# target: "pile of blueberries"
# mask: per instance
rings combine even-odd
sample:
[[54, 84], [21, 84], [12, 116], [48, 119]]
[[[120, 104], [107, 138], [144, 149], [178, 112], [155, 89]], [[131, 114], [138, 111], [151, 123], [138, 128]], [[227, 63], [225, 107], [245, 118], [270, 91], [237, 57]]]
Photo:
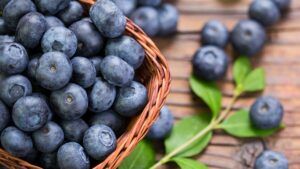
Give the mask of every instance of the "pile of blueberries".
[[[225, 76], [228, 66], [229, 59], [224, 49], [230, 41], [235, 52], [242, 56], [252, 57], [261, 51], [267, 39], [266, 28], [273, 25], [278, 22], [288, 9], [291, 3], [291, 0], [254, 0], [251, 4], [248, 12], [250, 19], [242, 20], [237, 23], [230, 34], [228, 30], [224, 24], [215, 20], [210, 21], [206, 23], [201, 32], [201, 42], [203, 47], [199, 48], [195, 54], [192, 61], [194, 74], [199, 78], [209, 81], [214, 81], [219, 80]], [[284, 111], [282, 105], [276, 98], [269, 96], [264, 96], [257, 99], [251, 108], [250, 114], [250, 118], [254, 126], [260, 129], [264, 129], [264, 130], [276, 128], [280, 126], [283, 116]], [[266, 169], [273, 168], [288, 169], [288, 164], [287, 160], [282, 154], [268, 150], [262, 153], [257, 159], [255, 165], [255, 169]]]
[[124, 34], [126, 23], [126, 18], [122, 11], [110, 0], [99, 0], [90, 8], [89, 16], [84, 16], [84, 8], [78, 1], [64, 0], [0, 0], [0, 7], [1, 14], [0, 21], [0, 119], [1, 145], [8, 153], [39, 165], [47, 169], [87, 169], [103, 160], [116, 149], [116, 138], [123, 133], [131, 117], [138, 115], [143, 109], [147, 102], [147, 90], [144, 85], [137, 81], [135, 77], [135, 71], [143, 64], [145, 52], [141, 45], [134, 39]]
[[164, 0], [113, 0], [116, 4], [123, 12], [127, 16], [136, 24], [145, 31], [146, 34], [150, 36], [167, 36], [175, 33], [177, 29], [177, 25], [179, 17], [179, 13], [177, 9], [171, 4], [161, 2]]

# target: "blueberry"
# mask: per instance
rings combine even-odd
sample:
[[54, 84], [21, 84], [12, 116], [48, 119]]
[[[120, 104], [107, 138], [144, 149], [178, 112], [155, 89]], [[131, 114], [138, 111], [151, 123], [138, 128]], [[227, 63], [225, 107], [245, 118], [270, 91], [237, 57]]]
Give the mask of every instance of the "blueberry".
[[56, 152], [54, 153], [45, 153], [41, 154], [40, 159], [39, 157], [39, 162], [42, 167], [46, 169], [57, 169], [59, 168], [57, 162], [57, 154]]
[[36, 4], [39, 10], [40, 11], [45, 14], [49, 14], [53, 15], [58, 13], [58, 12], [62, 10], [68, 6], [71, 0], [35, 0], [35, 4]]
[[43, 88], [50, 90], [56, 90], [61, 88], [65, 86], [70, 80], [72, 76], [72, 66], [70, 61], [65, 54], [58, 52], [50, 52], [43, 54], [39, 60], [38, 65], [36, 69], [36, 79], [40, 84]]
[[70, 30], [64, 27], [53, 27], [48, 30], [47, 30], [42, 39], [41, 45], [44, 53], [48, 52], [57, 51], [64, 53], [70, 58], [75, 54], [77, 47], [77, 39], [75, 34]]
[[90, 9], [89, 13], [92, 20], [96, 26], [103, 36], [110, 38], [114, 38], [119, 36], [123, 34], [125, 30], [126, 23], [126, 19], [122, 12], [112, 1], [108, 0], [99, 0], [95, 2], [95, 3]]
[[285, 11], [289, 9], [287, 8], [289, 8], [291, 4], [291, 0], [272, 0], [280, 10], [284, 12]]
[[156, 6], [160, 5], [162, 0], [138, 0], [138, 4], [144, 6]]
[[24, 47], [21, 45], [17, 43], [4, 43], [0, 44], [0, 72], [2, 72], [8, 74], [15, 74], [23, 72], [26, 68], [29, 60], [28, 57], [27, 53]]
[[35, 80], [36, 75], [36, 71], [38, 64], [39, 60], [36, 56], [35, 58], [31, 59], [28, 64], [27, 69], [27, 77], [31, 78], [30, 79], [35, 81], [36, 79]]
[[133, 81], [129, 86], [120, 88], [117, 94], [116, 101], [115, 99], [114, 106], [114, 110], [123, 116], [130, 117], [134, 116], [140, 113], [144, 108], [147, 103], [148, 99], [147, 94], [147, 90], [144, 85], [140, 84], [139, 82]]
[[2, 131], [1, 136], [1, 144], [4, 149], [8, 152], [14, 156], [19, 157], [25, 157], [32, 151], [33, 147], [33, 143], [31, 137], [26, 134], [18, 129], [14, 127], [8, 127]]
[[112, 110], [109, 110], [102, 112], [92, 116], [90, 119], [89, 124], [92, 126], [98, 124], [106, 125], [107, 126], [111, 128], [114, 132], [118, 134], [126, 128], [126, 121], [127, 119], [121, 116], [117, 113]]
[[46, 21], [44, 16], [37, 12], [30, 12], [22, 17], [19, 22], [16, 31], [16, 41], [17, 41], [23, 45], [28, 48], [34, 48], [38, 46], [43, 35], [46, 30]]
[[62, 121], [60, 124], [63, 130], [65, 135], [65, 139], [67, 139], [69, 141], [78, 142], [76, 143], [81, 143], [83, 138], [84, 132], [89, 128], [85, 121], [84, 121], [81, 119], [76, 119], [78, 120], [68, 121]]
[[199, 48], [195, 54], [194, 54], [192, 62], [193, 64], [193, 71], [197, 77], [202, 78], [206, 80], [212, 81], [221, 79], [225, 74], [227, 70], [228, 64], [228, 57], [226, 53], [220, 48], [212, 46], [204, 46], [206, 47]]
[[81, 20], [79, 21], [74, 23], [68, 28], [74, 32], [78, 40], [77, 53], [78, 55], [85, 56], [91, 56], [95, 55], [99, 53], [103, 47], [104, 43], [104, 41], [101, 35], [98, 31], [96, 27], [90, 22], [85, 20]]
[[265, 26], [271, 26], [278, 22], [280, 18], [280, 12], [279, 10], [274, 3], [270, 0], [254, 0], [251, 4], [248, 12], [251, 19], [255, 20], [261, 24]]
[[179, 18], [179, 14], [178, 10], [172, 5], [167, 3], [162, 5], [158, 8], [158, 15], [160, 28], [159, 31], [159, 35], [163, 35], [164, 36], [172, 34], [176, 32], [177, 28], [177, 26]]
[[208, 21], [204, 26], [201, 32], [201, 41], [203, 45], [210, 45], [218, 47], [223, 48], [227, 45], [229, 38], [229, 33], [226, 27], [222, 22], [215, 20], [210, 20], [212, 21]]
[[3, 102], [8, 106], [13, 106], [14, 103], [20, 98], [31, 94], [32, 92], [32, 86], [29, 80], [25, 77], [21, 75], [14, 75], [3, 79], [0, 84], [0, 96]]
[[15, 37], [14, 36], [4, 35], [0, 35], [0, 46], [2, 42], [3, 43], [10, 43], [15, 41]]
[[93, 112], [99, 113], [103, 111], [108, 110], [112, 105], [115, 99], [116, 95], [116, 90], [115, 86], [112, 85], [107, 82], [106, 81], [99, 77], [97, 77], [95, 83], [91, 89], [88, 96], [89, 98], [89, 109]]
[[154, 123], [151, 127], [148, 133], [147, 137], [153, 140], [160, 140], [165, 138], [171, 131], [173, 126], [174, 118], [170, 110], [165, 106], [161, 109], [159, 117]]
[[46, 30], [48, 30], [53, 27], [63, 27], [65, 26], [63, 22], [58, 18], [54, 16], [45, 16], [46, 22]]
[[259, 98], [258, 98], [251, 107], [250, 112], [250, 119], [254, 126], [260, 129], [270, 129], [279, 127], [281, 123], [283, 117], [283, 113], [284, 113], [283, 107], [279, 101], [277, 99], [270, 96], [264, 96]]
[[90, 163], [89, 159], [81, 145], [75, 142], [70, 142], [61, 146], [58, 151], [57, 156], [58, 165], [60, 169], [89, 169], [90, 167]]
[[0, 12], [4, 12], [3, 11], [5, 7], [11, 0], [1, 0], [0, 3]]
[[93, 63], [93, 64], [96, 70], [97, 74], [100, 72], [101, 68], [102, 57], [98, 56], [95, 56], [88, 59]]
[[10, 121], [10, 114], [5, 104], [0, 100], [0, 132], [5, 128]]
[[91, 87], [94, 83], [96, 79], [96, 70], [92, 62], [88, 59], [84, 57], [74, 57], [71, 61], [73, 69], [73, 81], [77, 84], [85, 88]]
[[120, 57], [122, 59], [132, 66], [135, 70], [136, 69], [139, 67], [140, 67], [144, 60], [145, 56], [145, 52], [141, 45], [134, 39], [132, 37], [128, 36], [121, 36], [121, 37], [113, 39], [110, 39], [107, 43], [105, 53], [107, 55], [112, 55]]
[[230, 36], [233, 47], [239, 54], [248, 56], [249, 57], [255, 55], [261, 51], [265, 43], [266, 39], [267, 38], [265, 29], [258, 23], [256, 21], [250, 20], [240, 20], [234, 28]]
[[134, 69], [126, 62], [120, 58], [116, 56], [110, 55], [111, 56], [107, 56], [102, 60], [101, 67], [101, 71], [102, 75], [108, 82], [112, 84], [120, 87], [129, 85], [133, 79], [134, 77]]
[[12, 118], [16, 126], [22, 130], [28, 132], [36, 131], [45, 125], [48, 119], [49, 112], [49, 108], [46, 102], [42, 99], [38, 97], [34, 96], [26, 96], [21, 98], [14, 104], [12, 112]]
[[15, 30], [19, 21], [21, 18], [21, 17], [30, 12], [35, 12], [36, 10], [35, 4], [30, 0], [12, 0], [8, 3], [7, 3], [3, 11], [3, 18], [7, 27], [12, 30]]
[[92, 157], [93, 159], [98, 160], [102, 160], [110, 154], [116, 149], [116, 146], [117, 142], [116, 137], [112, 129], [104, 125], [94, 125], [87, 130], [84, 135], [83, 141], [83, 145], [88, 155]]
[[82, 6], [79, 2], [75, 1], [71, 1], [67, 7], [58, 13], [58, 17], [67, 25], [69, 25], [81, 19], [83, 15], [84, 11], [83, 7]]
[[4, 35], [9, 33], [9, 31], [6, 26], [5, 23], [4, 19], [1, 17], [0, 18], [0, 35]]
[[132, 13], [135, 9], [137, 5], [137, 0], [112, 0], [122, 11], [126, 16], [127, 16]]
[[154, 36], [158, 34], [160, 28], [159, 21], [159, 15], [157, 10], [151, 7], [140, 7], [137, 9], [132, 13], [130, 19], [131, 17], [132, 21], [145, 31], [145, 33], [149, 35], [150, 36]]
[[57, 90], [51, 93], [50, 100], [52, 106], [53, 106], [54, 110], [58, 116], [65, 120], [74, 120], [78, 119], [86, 113], [88, 106], [88, 98], [86, 92], [83, 88], [78, 85], [71, 83], [65, 87], [59, 90]]
[[265, 150], [267, 151], [263, 151], [257, 158], [254, 165], [254, 169], [288, 169], [288, 161], [284, 155], [278, 152], [271, 151], [269, 150]]

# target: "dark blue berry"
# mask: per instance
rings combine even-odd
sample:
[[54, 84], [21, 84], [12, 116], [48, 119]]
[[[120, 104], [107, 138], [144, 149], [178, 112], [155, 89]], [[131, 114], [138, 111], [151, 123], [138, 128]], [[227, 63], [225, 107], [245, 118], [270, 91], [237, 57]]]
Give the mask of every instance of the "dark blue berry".
[[271, 151], [269, 150], [265, 150], [267, 151], [263, 151], [257, 158], [254, 165], [254, 169], [288, 169], [288, 161], [284, 155], [278, 152]]
[[147, 103], [148, 99], [147, 94], [147, 90], [144, 85], [143, 85], [138, 82], [133, 81], [129, 86], [120, 88], [118, 91], [116, 99], [114, 103], [114, 110], [123, 116], [127, 117], [131, 117], [141, 113]]
[[98, 160], [102, 160], [104, 159], [116, 149], [116, 145], [117, 143], [116, 137], [112, 129], [104, 125], [94, 125], [87, 130], [84, 135], [83, 141], [83, 145], [88, 155], [92, 157], [93, 159]]
[[144, 61], [145, 53], [144, 49], [142, 47], [136, 40], [129, 36], [121, 36], [121, 37], [113, 39], [110, 39], [107, 43], [105, 51], [106, 56], [107, 55], [112, 55], [120, 57], [122, 59], [132, 66], [135, 69], [139, 68], [143, 62]]
[[162, 0], [137, 0], [139, 5], [144, 6], [157, 6], [161, 4]]
[[289, 9], [289, 8], [291, 4], [291, 0], [272, 0], [281, 11], [283, 12]]
[[137, 5], [137, 0], [112, 0], [122, 11], [126, 16], [129, 16], [135, 9]]
[[281, 123], [283, 117], [283, 113], [284, 113], [283, 107], [280, 102], [276, 99], [272, 97], [268, 96], [264, 96], [259, 98], [255, 101], [255, 103], [251, 106], [250, 113], [250, 119], [254, 126], [260, 129], [270, 129], [279, 127]]
[[38, 97], [34, 96], [27, 96], [21, 98], [14, 104], [12, 112], [12, 118], [16, 126], [22, 130], [28, 132], [36, 131], [37, 130], [44, 126], [47, 122], [49, 113], [49, 108], [46, 102], [42, 99]]
[[76, 143], [81, 143], [83, 138], [84, 133], [89, 127], [86, 123], [86, 122], [81, 119], [76, 119], [78, 120], [68, 121], [62, 121], [60, 124], [63, 130], [65, 135], [65, 139], [67, 139], [69, 141], [78, 142]]
[[158, 8], [158, 15], [160, 28], [159, 31], [159, 35], [165, 36], [170, 35], [176, 32], [177, 28], [177, 26], [179, 18], [179, 14], [178, 10], [172, 5], [167, 3], [162, 5]]
[[4, 35], [9, 33], [9, 31], [6, 26], [5, 23], [4, 19], [1, 17], [0, 18], [0, 35]]
[[69, 4], [71, 0], [34, 0], [39, 10], [40, 11], [45, 14], [49, 14], [53, 15], [58, 13], [60, 11], [66, 8]]
[[6, 74], [15, 74], [23, 72], [26, 68], [29, 60], [28, 57], [27, 53], [24, 47], [21, 45], [17, 43], [4, 43], [0, 44], [0, 72], [2, 72]]
[[6, 105], [11, 107], [19, 98], [29, 95], [32, 93], [32, 86], [29, 80], [25, 77], [21, 75], [14, 75], [3, 79], [0, 83], [0, 96], [2, 100]]
[[59, 27], [59, 26], [63, 27], [65, 26], [63, 22], [58, 18], [54, 16], [45, 16], [46, 22], [46, 30], [48, 30], [53, 27]]
[[91, 89], [88, 96], [89, 98], [89, 107], [90, 111], [98, 113], [102, 112], [109, 109], [112, 105], [115, 99], [116, 95], [116, 90], [115, 86], [112, 85], [107, 82], [100, 77], [97, 77], [95, 83]]
[[100, 56], [95, 56], [88, 59], [93, 63], [93, 64], [96, 70], [97, 74], [99, 74], [101, 70], [101, 63], [103, 58]]
[[56, 90], [61, 88], [68, 84], [72, 76], [72, 66], [70, 61], [66, 55], [60, 52], [50, 52], [43, 54], [39, 60], [38, 65], [36, 69], [36, 79], [43, 88], [50, 90]]
[[0, 132], [5, 128], [10, 121], [10, 114], [5, 104], [0, 100]]
[[132, 21], [145, 31], [146, 34], [150, 36], [154, 36], [158, 34], [160, 28], [159, 21], [159, 15], [156, 9], [152, 7], [140, 7], [137, 9], [132, 13], [130, 19], [131, 17]]
[[11, 43], [15, 41], [15, 37], [14, 36], [4, 35], [0, 35], [0, 44], [3, 43]]
[[126, 22], [126, 18], [122, 12], [112, 1], [108, 0], [98, 0], [90, 9], [89, 13], [92, 20], [96, 26], [103, 36], [110, 38], [114, 38], [119, 36], [123, 34], [125, 30]]
[[59, 168], [57, 162], [57, 154], [56, 152], [54, 153], [45, 153], [41, 154], [40, 158], [39, 159], [39, 163], [43, 168], [48, 169], [57, 169]]
[[107, 56], [102, 60], [101, 67], [101, 71], [103, 78], [112, 84], [120, 87], [129, 85], [133, 79], [134, 77], [134, 69], [126, 62], [120, 58], [116, 56], [110, 55], [111, 56]]
[[48, 30], [47, 30], [42, 39], [41, 45], [44, 53], [49, 52], [58, 51], [64, 53], [70, 58], [75, 54], [77, 47], [77, 39], [75, 34], [70, 30], [64, 27], [53, 27]]
[[155, 122], [151, 127], [148, 133], [147, 137], [153, 140], [160, 140], [165, 138], [171, 131], [173, 126], [174, 118], [170, 110], [165, 106], [161, 109], [158, 119]]
[[195, 53], [192, 61], [193, 65], [193, 71], [197, 77], [202, 78], [206, 80], [212, 81], [221, 79], [225, 74], [227, 70], [228, 64], [228, 57], [224, 50], [220, 48], [212, 46], [204, 46], [206, 47], [199, 48], [196, 53]]
[[96, 70], [92, 62], [88, 59], [84, 57], [74, 57], [71, 61], [73, 69], [73, 74], [72, 78], [75, 83], [85, 88], [91, 87], [94, 83], [96, 79]]
[[256, 21], [250, 20], [242, 20], [237, 23], [237, 24], [232, 31], [230, 39], [234, 49], [237, 53], [250, 57], [257, 54], [262, 50], [267, 38], [265, 29], [258, 23]]
[[81, 145], [75, 142], [70, 142], [61, 146], [58, 151], [57, 155], [57, 159], [58, 165], [60, 169], [89, 169], [90, 167], [90, 163], [89, 159]]
[[229, 33], [226, 27], [222, 22], [215, 20], [210, 20], [212, 21], [208, 21], [204, 26], [201, 32], [201, 41], [203, 45], [209, 45], [216, 46], [222, 48], [223, 48], [227, 45], [229, 38]]
[[58, 17], [67, 25], [69, 25], [81, 19], [83, 15], [84, 11], [83, 7], [82, 6], [79, 2], [75, 1], [71, 1], [67, 7], [58, 13]]

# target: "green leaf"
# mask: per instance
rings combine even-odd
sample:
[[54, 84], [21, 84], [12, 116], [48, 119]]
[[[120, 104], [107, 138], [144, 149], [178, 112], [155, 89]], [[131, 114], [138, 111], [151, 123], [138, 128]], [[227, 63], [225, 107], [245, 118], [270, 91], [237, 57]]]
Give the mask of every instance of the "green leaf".
[[238, 85], [243, 85], [244, 80], [247, 76], [248, 74], [251, 70], [251, 64], [249, 58], [244, 56], [242, 56], [238, 58], [235, 62], [233, 67], [233, 71], [234, 79], [237, 85], [240, 86]]
[[192, 159], [184, 158], [175, 158], [171, 160], [175, 162], [176, 162], [178, 166], [182, 169], [208, 169], [208, 167], [202, 163], [201, 163], [198, 161]]
[[214, 117], [218, 116], [219, 112], [220, 114], [221, 106], [221, 101], [222, 97], [221, 92], [218, 88], [216, 84], [213, 82], [208, 82], [201, 80], [194, 75], [192, 75], [189, 80], [190, 85], [194, 93], [204, 101], [208, 106], [213, 113]]
[[248, 92], [253, 92], [263, 90], [265, 87], [265, 73], [263, 69], [261, 68], [257, 68], [248, 74], [248, 75], [244, 81], [243, 86], [243, 91]]
[[245, 110], [241, 110], [237, 112], [228, 117], [228, 118], [218, 127], [223, 129], [229, 134], [238, 137], [265, 137], [273, 134], [281, 128], [277, 128], [268, 130], [263, 130], [255, 128], [252, 124], [250, 119], [249, 112]]
[[[180, 146], [193, 137], [199, 132], [209, 125], [211, 118], [210, 114], [206, 113], [185, 118], [174, 125], [173, 129], [170, 135], [165, 141], [166, 153], [169, 153], [175, 149]], [[189, 146], [184, 150], [176, 155], [176, 157], [187, 157], [195, 155], [200, 153], [207, 145], [210, 141], [212, 136], [211, 132], [199, 139]]]
[[149, 169], [155, 162], [155, 153], [150, 143], [146, 141], [141, 141], [130, 155], [124, 159], [119, 168], [120, 169]]

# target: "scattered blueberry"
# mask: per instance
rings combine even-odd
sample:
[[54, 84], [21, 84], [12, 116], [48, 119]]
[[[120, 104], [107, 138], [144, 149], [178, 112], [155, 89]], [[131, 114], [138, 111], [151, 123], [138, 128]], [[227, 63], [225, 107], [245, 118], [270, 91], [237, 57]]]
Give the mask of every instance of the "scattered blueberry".
[[58, 18], [54, 16], [45, 16], [46, 24], [46, 30], [48, 30], [53, 27], [63, 27], [65, 26], [63, 22]]
[[280, 10], [284, 12], [285, 11], [289, 9], [287, 8], [289, 8], [291, 4], [291, 0], [272, 0], [277, 6]]
[[205, 24], [201, 32], [201, 41], [203, 45], [210, 45], [218, 47], [223, 48], [227, 45], [229, 38], [229, 33], [226, 27], [222, 22], [215, 20], [211, 20]]
[[126, 16], [128, 16], [133, 12], [137, 5], [137, 0], [112, 0], [122, 11]]
[[269, 150], [265, 150], [267, 151], [263, 151], [257, 158], [254, 165], [254, 169], [288, 169], [288, 161], [284, 155], [278, 152], [271, 151]]
[[0, 132], [5, 128], [10, 121], [10, 114], [5, 104], [0, 100]]
[[96, 72], [98, 75], [101, 70], [101, 67], [102, 57], [100, 56], [95, 56], [88, 59], [93, 63], [93, 64], [96, 70]]
[[179, 17], [179, 13], [178, 10], [172, 5], [167, 3], [162, 5], [158, 8], [158, 16], [160, 28], [159, 31], [159, 35], [165, 36], [168, 35], [175, 33], [177, 29], [177, 26]]
[[69, 25], [81, 19], [83, 15], [84, 11], [84, 10], [81, 4], [77, 1], [71, 1], [67, 7], [58, 13], [58, 17], [67, 25]]
[[49, 14], [53, 15], [58, 13], [58, 12], [62, 10], [68, 6], [71, 0], [34, 0], [39, 10], [40, 11], [45, 14]]
[[85, 88], [91, 87], [94, 83], [96, 79], [96, 69], [93, 64], [90, 60], [84, 57], [74, 57], [71, 61], [73, 69], [73, 75], [72, 77], [74, 82], [79, 85]]
[[283, 117], [283, 113], [284, 113], [283, 107], [280, 102], [276, 99], [270, 96], [265, 96], [258, 98], [255, 102], [251, 107], [250, 112], [250, 117], [251, 121], [254, 125], [256, 127], [260, 129], [270, 129], [279, 127], [281, 123]]
[[40, 159], [39, 157], [39, 162], [42, 167], [46, 169], [57, 169], [59, 168], [57, 162], [57, 154], [56, 152], [54, 153], [45, 153], [41, 154]]
[[65, 139], [67, 139], [69, 141], [78, 142], [76, 143], [81, 143], [83, 138], [84, 133], [89, 127], [84, 120], [80, 119], [76, 119], [78, 120], [68, 121], [62, 121], [60, 124], [63, 130], [65, 135]]
[[206, 80], [212, 81], [221, 79], [225, 74], [227, 70], [228, 64], [228, 57], [226, 53], [220, 48], [212, 46], [205, 46], [203, 47], [198, 49], [196, 53], [195, 53], [192, 61], [193, 65], [193, 71], [197, 77], [202, 78]]
[[139, 5], [146, 6], [156, 6], [160, 5], [162, 0], [137, 0]]

